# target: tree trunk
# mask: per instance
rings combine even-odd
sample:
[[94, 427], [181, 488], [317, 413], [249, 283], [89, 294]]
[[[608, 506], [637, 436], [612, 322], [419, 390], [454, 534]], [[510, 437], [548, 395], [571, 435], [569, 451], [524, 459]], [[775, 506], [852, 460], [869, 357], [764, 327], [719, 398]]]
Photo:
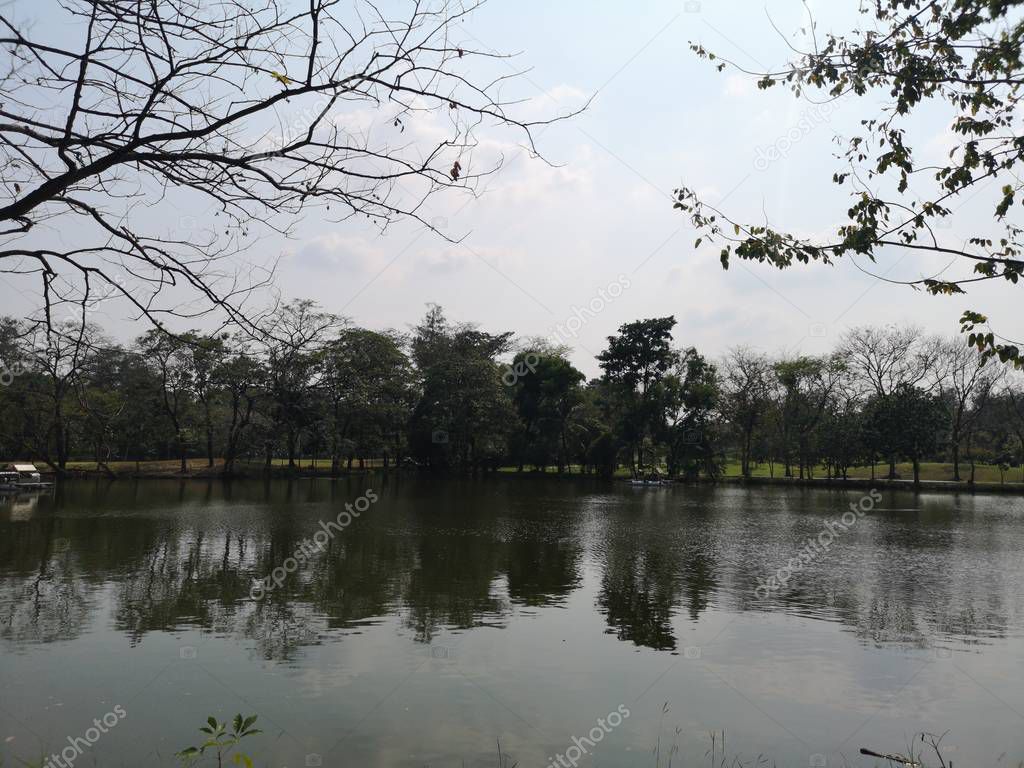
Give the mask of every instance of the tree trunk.
[[289, 428], [287, 438], [288, 464], [289, 469], [296, 469], [296, 464], [295, 460], [297, 452], [297, 435], [294, 428]]
[[[559, 468], [559, 474], [562, 471], [561, 464], [568, 461], [568, 454], [565, 435], [564, 419], [560, 431], [560, 435], [561, 451], [562, 455]], [[571, 473], [571, 464], [568, 470], [569, 475]]]
[[953, 480], [957, 482], [961, 480], [959, 468], [960, 464], [960, 435], [958, 430], [955, 430], [951, 440], [952, 446]]
[[745, 478], [750, 478], [750, 459], [752, 436], [752, 430], [747, 430], [744, 439], [742, 447], [741, 464], [741, 475]]
[[65, 471], [68, 458], [68, 444], [64, 426], [63, 410], [61, 401], [62, 395], [58, 394], [55, 399], [54, 414], [54, 424], [55, 446], [57, 457], [57, 466], [61, 474]]
[[207, 466], [211, 469], [214, 465], [214, 449], [213, 426], [210, 405], [208, 399], [204, 398], [202, 402], [203, 403], [204, 423], [206, 442]]

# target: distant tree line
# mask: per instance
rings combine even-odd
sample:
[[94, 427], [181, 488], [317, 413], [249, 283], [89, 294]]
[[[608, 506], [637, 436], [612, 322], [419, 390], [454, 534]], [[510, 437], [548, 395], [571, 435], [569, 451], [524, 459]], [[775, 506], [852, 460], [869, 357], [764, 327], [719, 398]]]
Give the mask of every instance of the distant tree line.
[[434, 470], [491, 471], [501, 467], [610, 475], [625, 467], [635, 476], [717, 477], [731, 461], [745, 477], [758, 468], [775, 477], [846, 477], [851, 467], [883, 465], [895, 477], [897, 462], [911, 462], [918, 480], [921, 461], [950, 461], [955, 479], [973, 479], [976, 463], [1020, 467], [1024, 450], [1024, 385], [1018, 375], [955, 339], [931, 337], [914, 328], [857, 328], [846, 333], [829, 355], [771, 355], [736, 347], [717, 360], [673, 343], [674, 317], [645, 319], [623, 325], [597, 357], [602, 374], [591, 381], [568, 360], [569, 350], [543, 339], [515, 339], [511, 332], [489, 333], [472, 324], [452, 323], [435, 304], [409, 333], [360, 329], [306, 301], [293, 301], [265, 316], [258, 335], [147, 332], [129, 345], [114, 344], [92, 323], [36, 324], [0, 317], [0, 459], [37, 459], [63, 474], [73, 461], [90, 461], [107, 470], [111, 461], [175, 460], [184, 474], [197, 457], [226, 476], [254, 466], [294, 468], [315, 459], [335, 473], [375, 465], [411, 465]]

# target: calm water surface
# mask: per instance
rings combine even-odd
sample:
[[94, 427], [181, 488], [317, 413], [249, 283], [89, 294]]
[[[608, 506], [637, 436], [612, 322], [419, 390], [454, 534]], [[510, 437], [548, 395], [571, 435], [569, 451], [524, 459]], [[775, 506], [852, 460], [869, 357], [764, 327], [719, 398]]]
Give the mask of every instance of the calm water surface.
[[[0, 759], [4, 766], [59, 750], [118, 705], [127, 716], [87, 749], [76, 765], [170, 765], [208, 714], [258, 713], [263, 732], [248, 745], [263, 766], [381, 766], [494, 766], [498, 745], [520, 765], [544, 767], [616, 710], [630, 713], [580, 760], [580, 765], [653, 766], [660, 733], [663, 765], [675, 739], [675, 765], [706, 765], [710, 731], [725, 731], [728, 754], [753, 765], [761, 753], [784, 765], [871, 765], [857, 750], [902, 751], [915, 731], [947, 731], [948, 756], [957, 766], [1018, 765], [1024, 755], [1024, 501], [1011, 497], [885, 493], [875, 506], [777, 590], [757, 589], [863, 492], [762, 488], [648, 488], [523, 478], [443, 480], [406, 475], [360, 481], [70, 483], [51, 496], [0, 500]], [[379, 500], [261, 600], [251, 589], [369, 487]]]

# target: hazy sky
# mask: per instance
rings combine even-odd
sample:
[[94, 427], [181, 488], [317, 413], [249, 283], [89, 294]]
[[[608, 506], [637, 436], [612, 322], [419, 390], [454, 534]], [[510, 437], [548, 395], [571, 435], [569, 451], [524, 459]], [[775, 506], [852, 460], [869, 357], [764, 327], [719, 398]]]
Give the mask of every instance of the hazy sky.
[[[596, 93], [586, 113], [540, 132], [536, 142], [553, 166], [530, 157], [505, 136], [494, 139], [506, 162], [477, 200], [457, 195], [432, 199], [428, 213], [465, 241], [453, 246], [417, 226], [397, 225], [382, 236], [360, 223], [329, 224], [315, 215], [306, 216], [290, 240], [263, 238], [254, 259], [281, 257], [277, 286], [285, 297], [308, 297], [364, 326], [406, 329], [423, 315], [427, 301], [442, 304], [453, 320], [480, 322], [484, 329], [550, 337], [562, 325], [562, 340], [575, 347], [574, 361], [590, 375], [597, 370], [591, 358], [620, 324], [637, 318], [675, 314], [677, 341], [715, 355], [736, 344], [811, 352], [827, 350], [846, 326], [914, 321], [933, 331], [953, 334], [964, 308], [987, 310], [1007, 336], [1019, 330], [1018, 290], [1002, 282], [958, 298], [937, 298], [870, 278], [851, 264], [798, 266], [785, 272], [740, 261], [723, 272], [714, 245], [694, 249], [696, 234], [672, 206], [671, 191], [683, 182], [744, 220], [763, 221], [801, 233], [825, 233], [841, 221], [849, 199], [831, 183], [837, 135], [852, 135], [859, 119], [877, 115], [878, 101], [850, 99], [826, 109], [782, 91], [758, 92], [752, 79], [731, 70], [721, 73], [688, 50], [692, 39], [754, 70], [779, 65], [792, 56], [786, 45], [804, 46], [805, 7], [796, 0], [771, 0], [767, 5], [749, 0], [669, 0], [639, 3], [494, 0], [463, 25], [466, 38], [485, 48], [520, 53], [514, 66], [532, 69], [510, 92], [534, 98], [521, 114], [540, 116], [575, 109]], [[913, 123], [918, 158], [941, 158], [948, 145], [949, 113], [932, 107]], [[891, 254], [878, 265], [860, 265], [899, 280], [938, 272], [946, 265], [939, 257]], [[821, 30], [845, 30], [866, 20], [855, 12], [855, 1], [812, 3]], [[985, 192], [964, 208], [944, 237], [959, 244], [987, 215], [991, 201]], [[34, 283], [0, 282], [1, 311], [26, 312]], [[124, 338], [138, 332], [113, 315], [96, 318]], [[765, 166], [760, 151], [782, 139], [785, 157]]]

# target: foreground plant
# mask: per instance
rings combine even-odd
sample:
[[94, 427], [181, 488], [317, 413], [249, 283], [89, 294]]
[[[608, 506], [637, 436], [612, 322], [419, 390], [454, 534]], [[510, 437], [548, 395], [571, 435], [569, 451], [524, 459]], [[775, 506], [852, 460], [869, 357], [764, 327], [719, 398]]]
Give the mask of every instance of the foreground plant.
[[242, 739], [262, 732], [252, 727], [257, 719], [257, 714], [243, 718], [242, 714], [236, 714], [232, 722], [232, 729], [228, 732], [227, 723], [220, 722], [213, 716], [208, 717], [207, 725], [198, 729], [208, 737], [201, 745], [188, 747], [175, 754], [183, 764], [189, 766], [195, 765], [209, 752], [216, 755], [216, 765], [221, 768], [228, 756], [235, 765], [244, 765], [248, 768], [252, 768], [253, 762], [249, 755], [235, 749]]

